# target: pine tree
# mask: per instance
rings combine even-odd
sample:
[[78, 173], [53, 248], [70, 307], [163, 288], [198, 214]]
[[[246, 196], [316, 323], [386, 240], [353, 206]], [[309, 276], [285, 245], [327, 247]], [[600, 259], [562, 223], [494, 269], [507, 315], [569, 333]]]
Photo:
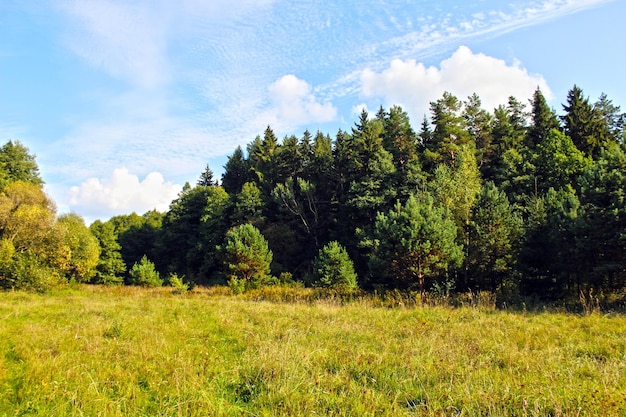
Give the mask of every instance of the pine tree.
[[543, 140], [548, 133], [553, 129], [559, 129], [560, 125], [557, 117], [554, 111], [549, 107], [543, 94], [538, 86], [533, 95], [531, 102], [531, 116], [532, 122], [527, 133], [526, 140], [526, 145], [532, 149]]
[[202, 172], [200, 177], [198, 180], [197, 185], [200, 186], [206, 187], [217, 186], [218, 184], [217, 180], [214, 179], [214, 174], [212, 170], [209, 166], [208, 164], [207, 164], [204, 171]]
[[129, 284], [134, 285], [148, 287], [159, 287], [163, 285], [163, 281], [155, 268], [155, 265], [144, 255], [139, 262], [135, 263], [129, 272]]
[[472, 212], [471, 221], [469, 229], [469, 243], [466, 262], [469, 269], [469, 288], [475, 290], [487, 290], [495, 292], [508, 285], [508, 291], [515, 291], [517, 284], [514, 279], [520, 241], [522, 233], [522, 219], [510, 203], [505, 193], [499, 190], [492, 182], [488, 182], [482, 188]]
[[362, 244], [372, 249], [369, 264], [372, 283], [394, 288], [415, 288], [424, 294], [429, 280], [441, 275], [452, 266], [460, 265], [463, 258], [462, 246], [456, 242], [457, 228], [447, 209], [435, 206], [433, 198], [426, 193], [418, 197], [410, 197], [403, 206], [399, 201], [394, 208], [386, 213], [379, 213], [376, 218], [373, 232], [370, 238], [365, 239]]
[[231, 229], [226, 235], [226, 239], [222, 249], [225, 268], [229, 279], [229, 285], [232, 287], [238, 287], [243, 286], [244, 289], [252, 288], [260, 285], [269, 278], [270, 266], [273, 256], [272, 251], [269, 250], [267, 242], [263, 236], [257, 228], [249, 224], [245, 224]]
[[237, 147], [231, 156], [228, 157], [228, 160], [224, 168], [225, 170], [222, 179], [222, 185], [229, 194], [236, 194], [240, 191], [242, 186], [251, 179], [250, 174], [250, 169], [248, 161], [244, 157], [241, 147]]
[[349, 289], [354, 289], [358, 287], [357, 282], [357, 276], [352, 262], [345, 248], [336, 241], [332, 241], [319, 250], [319, 252], [313, 263], [313, 275], [314, 281], [317, 285], [330, 288]]

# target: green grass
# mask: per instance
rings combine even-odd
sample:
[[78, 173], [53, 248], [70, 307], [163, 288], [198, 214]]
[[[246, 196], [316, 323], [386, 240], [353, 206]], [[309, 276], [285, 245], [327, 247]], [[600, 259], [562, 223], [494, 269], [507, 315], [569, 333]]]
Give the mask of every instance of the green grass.
[[270, 303], [196, 290], [185, 295], [173, 295], [170, 289], [109, 288], [88, 286], [47, 296], [16, 292], [0, 293], [0, 415], [91, 416], [266, 416], [285, 415], [386, 416], [477, 416], [626, 416], [626, 317], [618, 315], [572, 315], [557, 313], [518, 313], [466, 307], [380, 308], [367, 301], [353, 301], [342, 306], [337, 303]]

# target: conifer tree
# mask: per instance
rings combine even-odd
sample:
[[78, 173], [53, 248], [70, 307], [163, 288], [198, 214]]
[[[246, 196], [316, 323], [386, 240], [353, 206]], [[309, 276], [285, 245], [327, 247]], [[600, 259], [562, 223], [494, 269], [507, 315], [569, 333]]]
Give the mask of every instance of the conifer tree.
[[533, 95], [531, 102], [531, 116], [532, 122], [529, 128], [526, 138], [526, 145], [532, 149], [543, 140], [548, 133], [553, 129], [559, 129], [560, 125], [557, 117], [555, 113], [548, 105], [544, 96], [539, 87], [538, 86]]

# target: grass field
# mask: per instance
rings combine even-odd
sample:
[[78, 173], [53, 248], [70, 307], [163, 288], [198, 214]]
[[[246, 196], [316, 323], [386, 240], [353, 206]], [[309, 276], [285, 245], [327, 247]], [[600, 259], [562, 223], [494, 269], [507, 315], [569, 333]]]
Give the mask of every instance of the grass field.
[[85, 287], [43, 296], [16, 292], [0, 293], [0, 415], [85, 416], [275, 416], [283, 415], [386, 416], [478, 416], [626, 416], [626, 317], [617, 315], [570, 315], [558, 313], [524, 313], [465, 307], [381, 308], [357, 301], [343, 306], [328, 302], [302, 303], [270, 303], [203, 291], [176, 296], [166, 289]]

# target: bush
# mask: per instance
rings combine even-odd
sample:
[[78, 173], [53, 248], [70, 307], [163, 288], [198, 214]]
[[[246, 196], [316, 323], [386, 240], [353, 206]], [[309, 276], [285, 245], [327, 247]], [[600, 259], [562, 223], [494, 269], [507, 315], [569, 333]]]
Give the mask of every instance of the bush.
[[135, 285], [147, 287], [158, 287], [162, 286], [163, 282], [153, 263], [144, 255], [140, 261], [134, 264], [130, 271], [130, 278], [129, 282], [131, 285]]
[[323, 247], [319, 252], [313, 263], [314, 272], [314, 278], [316, 285], [324, 287], [346, 289], [355, 289], [358, 287], [357, 280], [357, 276], [355, 272], [353, 263], [344, 247], [334, 240]]
[[223, 250], [224, 260], [229, 286], [236, 293], [242, 292], [246, 289], [260, 286], [270, 279], [270, 266], [272, 259], [272, 252], [269, 250], [267, 242], [259, 230], [250, 224], [244, 224], [230, 230], [227, 234]]
[[173, 289], [174, 293], [178, 294], [182, 294], [186, 293], [189, 289], [189, 284], [184, 282], [183, 278], [179, 277], [176, 273], [173, 273], [169, 276], [168, 283]]

